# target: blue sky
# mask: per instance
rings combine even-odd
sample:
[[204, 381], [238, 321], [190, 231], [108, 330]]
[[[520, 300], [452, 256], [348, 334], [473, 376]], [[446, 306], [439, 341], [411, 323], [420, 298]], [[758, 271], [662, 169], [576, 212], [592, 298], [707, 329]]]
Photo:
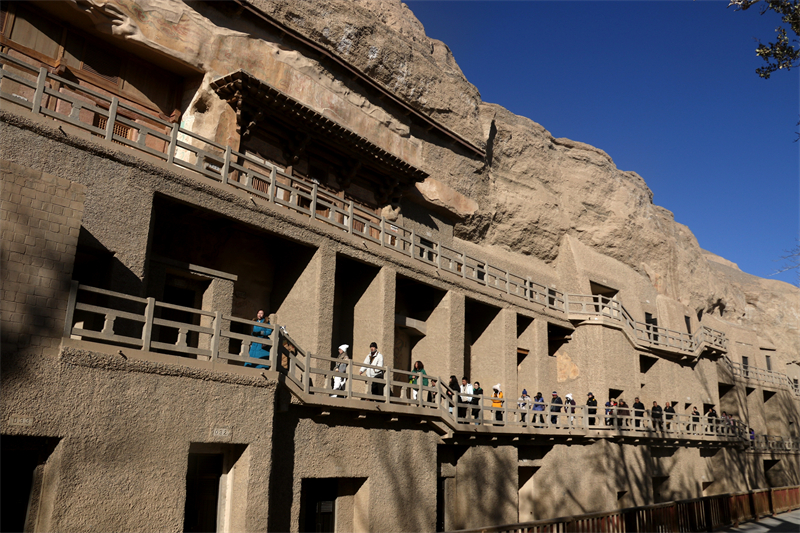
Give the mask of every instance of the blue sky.
[[640, 173], [654, 193], [654, 202], [672, 211], [677, 221], [690, 227], [702, 247], [735, 262], [746, 273], [792, 282], [795, 274], [770, 275], [781, 266], [780, 257], [793, 246], [800, 231], [800, 143], [795, 142], [800, 104], [800, 70], [776, 72], [769, 80], [760, 79], [754, 70], [764, 63], [755, 55], [756, 39], [772, 40], [780, 20], [773, 12], [762, 16], [756, 9], [736, 13], [724, 0], [674, 1], [411, 1], [405, 1], [425, 27], [427, 35], [447, 43], [468, 80], [478, 88], [484, 101], [496, 103], [537, 122], [556, 136], [588, 143], [609, 153], [618, 168]]

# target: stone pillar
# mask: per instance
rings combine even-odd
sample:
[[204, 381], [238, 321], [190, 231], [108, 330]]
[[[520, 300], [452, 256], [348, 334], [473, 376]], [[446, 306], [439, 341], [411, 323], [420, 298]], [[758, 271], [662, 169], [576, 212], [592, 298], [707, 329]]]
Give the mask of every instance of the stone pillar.
[[354, 361], [363, 362], [369, 350], [370, 342], [377, 342], [379, 351], [384, 355], [384, 365], [393, 368], [394, 352], [396, 270], [383, 267], [373, 279], [358, 301], [354, 309], [353, 354]]

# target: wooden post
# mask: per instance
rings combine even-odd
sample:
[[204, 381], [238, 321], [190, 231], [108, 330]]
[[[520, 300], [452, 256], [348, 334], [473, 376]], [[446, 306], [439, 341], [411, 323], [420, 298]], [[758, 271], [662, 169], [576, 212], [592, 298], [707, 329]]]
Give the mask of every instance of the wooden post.
[[41, 107], [42, 98], [43, 96], [46, 83], [47, 69], [44, 67], [40, 67], [38, 76], [36, 88], [32, 104], [32, 113], [38, 115]]
[[306, 395], [310, 394], [310, 390], [311, 362], [312, 358], [311, 357], [312, 354], [308, 353], [306, 357], [306, 365], [305, 372], [303, 376], [303, 390]]
[[410, 243], [409, 254], [412, 258], [414, 257], [415, 237], [415, 230], [413, 229], [411, 230]]
[[221, 322], [222, 316], [219, 311], [215, 311], [214, 323], [213, 328], [213, 335], [211, 341], [211, 361], [218, 359], [218, 355], [220, 342], [221, 330]]
[[142, 350], [148, 352], [151, 341], [155, 310], [155, 298], [147, 298], [147, 302], [145, 310], [145, 322], [142, 335]]
[[221, 180], [223, 184], [228, 184], [228, 175], [230, 171], [231, 147], [227, 146], [225, 152], [221, 174]]
[[348, 206], [348, 231], [351, 235], [353, 232], [354, 222], [353, 218], [354, 208], [354, 204], [352, 200], [350, 200]]
[[310, 216], [313, 221], [316, 217], [316, 207], [317, 203], [318, 185], [317, 183], [314, 183], [312, 189], [312, 195], [310, 211], [311, 210]]
[[116, 119], [119, 100], [117, 97], [112, 97], [112, 101], [109, 110], [109, 114], [106, 126], [106, 131], [105, 140], [109, 141], [113, 141], [113, 133]]
[[384, 247], [385, 245], [385, 219], [382, 215], [380, 222], [380, 236], [381, 246]]
[[386, 386], [384, 394], [385, 398], [385, 403], [390, 404], [391, 393], [392, 373], [392, 368], [387, 368], [384, 373], [384, 378], [386, 381]]
[[275, 166], [272, 166], [270, 177], [270, 181], [268, 189], [269, 202], [274, 203], [276, 192], [277, 174]]
[[76, 281], [71, 281], [66, 317], [64, 327], [63, 336], [67, 338], [71, 336], [75, 309], [77, 301], [77, 294], [79, 287], [79, 283]]
[[175, 155], [177, 144], [177, 139], [180, 127], [179, 128], [179, 124], [176, 123], [172, 125], [170, 137], [170, 143], [167, 152], [167, 163], [172, 164], [174, 163]]
[[352, 394], [353, 372], [353, 361], [354, 360], [350, 359], [350, 363], [348, 363], [347, 368], [347, 375], [346, 394], [346, 398], [352, 398]]

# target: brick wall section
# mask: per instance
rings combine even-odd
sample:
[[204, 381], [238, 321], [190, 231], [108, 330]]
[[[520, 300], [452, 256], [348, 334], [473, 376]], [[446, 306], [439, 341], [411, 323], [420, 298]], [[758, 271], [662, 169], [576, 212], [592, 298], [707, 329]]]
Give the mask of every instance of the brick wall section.
[[56, 353], [63, 331], [71, 278], [83, 213], [86, 190], [85, 186], [0, 159], [0, 283], [2, 287], [2, 306], [0, 310], [2, 325], [2, 349], [4, 357], [18, 353], [35, 354]]

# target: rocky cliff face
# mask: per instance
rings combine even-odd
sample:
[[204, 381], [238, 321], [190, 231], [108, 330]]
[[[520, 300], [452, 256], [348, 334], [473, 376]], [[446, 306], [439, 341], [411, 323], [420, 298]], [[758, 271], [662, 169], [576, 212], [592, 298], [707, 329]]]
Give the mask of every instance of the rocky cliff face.
[[712, 313], [727, 321], [759, 329], [759, 335], [788, 355], [800, 352], [797, 324], [800, 319], [800, 289], [781, 282], [756, 278], [718, 260], [709, 262], [689, 228], [675, 222], [671, 212], [652, 203], [652, 193], [638, 174], [617, 169], [609, 155], [593, 147], [566, 139], [554, 139], [546, 129], [527, 118], [518, 116], [497, 105], [482, 102], [478, 90], [466, 80], [446, 44], [426, 36], [423, 27], [406, 5], [397, 0], [292, 0], [254, 0], [253, 5], [336, 53], [422, 111], [488, 151], [484, 165], [457, 160], [455, 155], [429, 147], [426, 158], [431, 174], [479, 202], [479, 210], [456, 229], [459, 237], [477, 243], [498, 246], [550, 262], [556, 261], [564, 234], [570, 236], [606, 255], [611, 256], [646, 276], [658, 291], [704, 313]]

